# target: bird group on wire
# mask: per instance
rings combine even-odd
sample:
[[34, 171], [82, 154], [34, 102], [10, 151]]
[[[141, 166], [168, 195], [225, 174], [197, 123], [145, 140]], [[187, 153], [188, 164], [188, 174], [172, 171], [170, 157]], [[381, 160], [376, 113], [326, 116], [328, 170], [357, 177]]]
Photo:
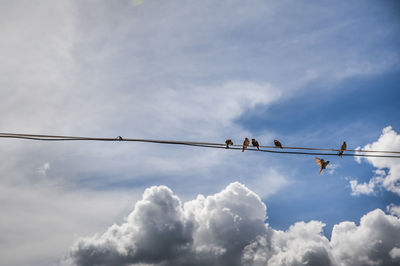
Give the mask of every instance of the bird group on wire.
[[[331, 161], [325, 161], [325, 160], [321, 158], [315, 157], [316, 164], [320, 166], [320, 169], [319, 174], [321, 174], [323, 170], [327, 167], [330, 162]], [[344, 152], [347, 148], [347, 145], [345, 141], [344, 141], [338, 154], [339, 157], [342, 158]], [[243, 143], [242, 148], [242, 153], [246, 150], [250, 143], [250, 140], [246, 137]], [[261, 150], [258, 148], [260, 147], [259, 142], [255, 139], [253, 138], [251, 142], [252, 146], [257, 148], [257, 150]], [[275, 139], [274, 142], [275, 147], [283, 149], [283, 147], [280, 141]], [[226, 145], [226, 149], [229, 149], [229, 145], [233, 145], [233, 141], [230, 139], [226, 139], [225, 143]]]
[[[119, 136], [113, 138], [97, 137], [66, 136], [54, 135], [23, 134], [21, 133], [0, 133], [0, 138], [7, 138], [33, 140], [44, 141], [103, 141], [134, 142], [151, 143], [175, 145], [183, 145], [196, 147], [224, 149], [227, 148], [244, 151], [250, 145], [250, 141], [247, 137], [242, 145], [234, 145], [231, 139], [227, 139], [225, 143], [205, 142], [192, 141], [172, 140], [142, 139], [134, 138], [127, 138]], [[256, 148], [250, 150], [261, 152], [304, 155], [331, 156], [347, 156], [393, 158], [400, 159], [400, 151], [392, 151], [362, 150], [359, 148], [351, 150], [347, 148], [346, 142], [344, 142], [340, 149], [313, 148], [307, 147], [295, 147], [285, 146], [284, 151], [281, 143], [277, 140], [274, 140], [274, 146], [261, 146], [256, 139], [252, 139], [251, 145]], [[317, 157], [315, 162], [324, 170], [329, 163], [329, 161], [325, 161]], [[321, 152], [314, 152], [317, 151], [331, 151], [335, 153]], [[292, 150], [307, 150], [312, 152], [296, 151]], [[272, 150], [269, 148], [279, 148], [282, 150]], [[347, 154], [343, 154], [345, 150]]]

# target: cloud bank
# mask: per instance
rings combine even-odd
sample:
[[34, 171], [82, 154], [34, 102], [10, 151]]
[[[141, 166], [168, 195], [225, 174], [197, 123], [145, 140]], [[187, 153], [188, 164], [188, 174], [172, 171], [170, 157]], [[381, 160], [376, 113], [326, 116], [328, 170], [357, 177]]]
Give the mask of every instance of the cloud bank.
[[400, 219], [394, 215], [385, 213], [378, 208], [362, 216], [359, 225], [350, 221], [341, 222], [333, 227], [331, 241], [322, 233], [325, 225], [322, 221], [297, 222], [285, 231], [275, 230], [266, 223], [268, 209], [259, 196], [240, 183], [236, 182], [229, 185], [220, 192], [210, 196], [199, 195], [196, 199], [183, 203], [167, 186], [156, 186], [146, 189], [141, 200], [136, 203], [134, 209], [121, 225], [114, 224], [102, 234], [78, 239], [71, 248], [67, 257], [63, 260], [62, 265], [141, 265], [145, 264], [156, 265], [398, 265], [400, 257]]
[[[376, 169], [373, 176], [368, 183], [360, 183], [356, 180], [350, 180], [351, 190], [352, 188], [352, 195], [357, 195], [364, 194], [369, 195], [374, 194], [377, 188], [383, 188], [400, 196], [400, 164], [397, 158], [377, 158], [367, 157], [364, 159], [378, 169]], [[387, 126], [382, 131], [382, 133], [378, 140], [363, 147], [362, 150], [381, 150], [396, 151], [400, 150], [400, 136], [391, 126]], [[362, 162], [359, 158], [357, 162]]]

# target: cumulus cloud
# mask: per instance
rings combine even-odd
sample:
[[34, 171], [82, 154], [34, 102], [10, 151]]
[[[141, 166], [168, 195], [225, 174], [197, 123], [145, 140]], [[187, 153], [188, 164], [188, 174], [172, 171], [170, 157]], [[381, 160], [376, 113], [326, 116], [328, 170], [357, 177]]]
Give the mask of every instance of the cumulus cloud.
[[[381, 187], [400, 196], [400, 164], [397, 158], [380, 158], [366, 157], [365, 160], [377, 168], [374, 172], [375, 174], [368, 183], [360, 183], [356, 180], [351, 180], [350, 183], [353, 195], [367, 194], [368, 195], [373, 194], [377, 187]], [[400, 135], [390, 126], [383, 128], [381, 135], [378, 140], [363, 147], [362, 150], [384, 150], [395, 151], [400, 150]], [[362, 162], [359, 158], [357, 162]]]
[[194, 200], [182, 204], [177, 196], [168, 188], [164, 186], [150, 188], [145, 191], [142, 199], [135, 204], [135, 208], [122, 225], [112, 225], [103, 235], [80, 239], [71, 249], [69, 260], [78, 265], [122, 265], [130, 263], [163, 263], [178, 265], [198, 264], [219, 265], [228, 263], [230, 265], [239, 265], [242, 249], [259, 235], [265, 233], [266, 207], [255, 193], [238, 183], [233, 183], [219, 193], [206, 197], [200, 195]]
[[142, 265], [143, 263], [153, 265], [341, 265], [396, 265], [399, 259], [400, 241], [400, 219], [379, 209], [373, 210], [362, 217], [359, 225], [349, 221], [341, 222], [333, 227], [331, 241], [323, 233], [324, 223], [320, 221], [298, 222], [285, 231], [275, 230], [265, 223], [267, 216], [267, 208], [258, 195], [236, 181], [220, 192], [207, 197], [200, 195], [195, 199], [184, 203], [166, 186], [157, 186], [146, 189], [141, 200], [136, 203], [134, 209], [121, 225], [114, 224], [102, 234], [77, 240], [62, 263], [68, 265]]
[[331, 243], [333, 253], [338, 260], [343, 265], [397, 265], [392, 259], [389, 253], [394, 247], [400, 247], [400, 219], [394, 216], [386, 215], [381, 209], [377, 209], [368, 213], [361, 218], [359, 227], [353, 222], [343, 222], [333, 227]]
[[[299, 222], [293, 225], [286, 231], [279, 231], [271, 230], [272, 234], [269, 236], [261, 236], [253, 243], [246, 247], [243, 256], [243, 264], [246, 265], [331, 265], [333, 260], [330, 249], [329, 240], [322, 234], [325, 224], [319, 221], [311, 221], [307, 223], [303, 222]], [[270, 243], [267, 245], [264, 243]]]
[[375, 184], [374, 180], [370, 180], [370, 182], [368, 183], [361, 183], [359, 184], [357, 180], [350, 180], [349, 182], [352, 190], [351, 195], [358, 196], [362, 194], [369, 195], [374, 194], [374, 190]]
[[135, 204], [135, 209], [128, 217], [126, 223], [119, 226], [115, 225], [111, 226], [103, 235], [92, 238], [83, 239], [77, 242], [73, 252], [77, 265], [122, 265], [126, 263], [148, 262], [155, 263], [166, 260], [171, 261], [177, 258], [188, 250], [192, 241], [192, 231], [193, 225], [191, 221], [185, 218], [180, 201], [167, 187], [162, 186], [148, 189], [144, 192], [143, 199]]

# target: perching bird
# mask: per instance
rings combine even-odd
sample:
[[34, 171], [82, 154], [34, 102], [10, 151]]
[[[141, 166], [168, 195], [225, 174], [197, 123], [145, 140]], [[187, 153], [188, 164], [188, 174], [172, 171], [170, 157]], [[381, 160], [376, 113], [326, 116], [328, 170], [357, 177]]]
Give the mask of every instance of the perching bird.
[[242, 153], [243, 151], [244, 153], [244, 151], [248, 146], [250, 142], [248, 138], [246, 137], [243, 143]]
[[258, 151], [259, 149], [259, 144], [257, 140], [253, 138], [252, 140], [252, 144], [255, 148], [256, 146]]
[[326, 168], [330, 161], [324, 161], [324, 160], [317, 157], [315, 159], [317, 164], [322, 168], [320, 169], [319, 173], [320, 175], [325, 168], [326, 170]]
[[339, 155], [340, 158], [342, 158], [343, 152], [347, 149], [347, 145], [345, 141], [344, 141], [341, 147], [341, 149], [338, 155]]
[[280, 141], [276, 140], [274, 140], [275, 147], [280, 147], [282, 150], [283, 148], [281, 144]]
[[121, 141], [124, 139], [120, 136], [118, 136], [118, 140]]
[[229, 145], [233, 145], [233, 143], [231, 139], [228, 139], [225, 141], [226, 147], [227, 150], [229, 147]]

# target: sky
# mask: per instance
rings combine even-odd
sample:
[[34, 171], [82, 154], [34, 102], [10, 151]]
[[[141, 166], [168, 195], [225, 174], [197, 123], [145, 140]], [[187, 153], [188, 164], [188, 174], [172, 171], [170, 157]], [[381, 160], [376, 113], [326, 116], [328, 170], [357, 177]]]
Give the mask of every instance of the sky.
[[[145, 138], [216, 142], [222, 143], [228, 138], [240, 145], [245, 137], [257, 139], [261, 145], [273, 145], [273, 139], [279, 139], [283, 146], [339, 148], [345, 140], [349, 149], [400, 150], [400, 5], [398, 1], [261, 1], [103, 0], [1, 0], [0, 5], [0, 132], [106, 137]], [[326, 157], [331, 163], [321, 176], [313, 156], [262, 153], [143, 143], [61, 142], [39, 142], [24, 140], [0, 139], [0, 265], [22, 265], [358, 265], [399, 265], [400, 254], [400, 160], [391, 158]]]

